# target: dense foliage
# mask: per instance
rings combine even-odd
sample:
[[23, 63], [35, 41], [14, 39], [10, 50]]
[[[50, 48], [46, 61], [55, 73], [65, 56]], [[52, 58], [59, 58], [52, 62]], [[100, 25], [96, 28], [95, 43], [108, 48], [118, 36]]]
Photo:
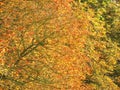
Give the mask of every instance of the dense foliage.
[[0, 0], [0, 90], [119, 90], [120, 88], [120, 27], [120, 5], [119, 1], [105, 0]]

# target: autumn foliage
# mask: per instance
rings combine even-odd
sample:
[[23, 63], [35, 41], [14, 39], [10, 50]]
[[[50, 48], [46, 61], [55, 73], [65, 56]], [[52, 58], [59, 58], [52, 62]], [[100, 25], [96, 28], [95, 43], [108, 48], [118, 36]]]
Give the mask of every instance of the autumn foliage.
[[[81, 0], [4, 0], [0, 2], [0, 62], [0, 86], [2, 90], [115, 90], [119, 89], [119, 85], [115, 83], [119, 83], [119, 78], [117, 77], [113, 78], [109, 76], [114, 74], [113, 71], [118, 70], [114, 68], [120, 56], [119, 53], [119, 47], [118, 42], [112, 41], [108, 35], [107, 37], [107, 33], [110, 32], [107, 27], [108, 23], [99, 19], [98, 16], [108, 12], [98, 12], [92, 7], [90, 2], [86, 0], [84, 2]], [[91, 3], [94, 5], [101, 2]], [[117, 79], [117, 82], [113, 81]]]

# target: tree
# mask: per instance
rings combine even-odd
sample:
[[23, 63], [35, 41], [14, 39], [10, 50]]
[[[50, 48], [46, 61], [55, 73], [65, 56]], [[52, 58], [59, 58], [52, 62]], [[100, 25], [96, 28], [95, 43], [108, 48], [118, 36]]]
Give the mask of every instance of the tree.
[[[119, 20], [118, 10], [119, 4], [117, 5], [112, 2], [109, 0], [82, 0], [80, 1], [84, 4], [88, 4], [84, 7], [84, 10], [90, 13], [91, 15], [89, 18], [90, 21], [92, 26], [91, 26], [90, 30], [92, 31], [91, 37], [90, 35], [88, 43], [86, 46], [87, 50], [86, 49], [87, 55], [91, 58], [91, 62], [90, 64], [93, 69], [93, 74], [88, 76], [87, 74], [86, 80], [89, 81], [90, 84], [95, 85], [96, 90], [97, 89], [104, 90], [109, 89], [107, 90], [113, 89], [117, 90], [118, 88], [117, 84], [113, 82], [116, 80], [114, 80], [106, 74], [110, 73], [109, 74], [114, 72], [114, 66], [116, 65], [117, 61], [118, 60], [120, 56], [119, 53], [120, 48], [118, 47], [119, 45], [119, 43], [115, 43], [119, 41], [118, 36], [119, 38], [119, 34], [115, 31], [119, 32], [119, 25], [117, 21]], [[107, 86], [110, 85], [112, 86]]]
[[[119, 35], [117, 34], [119, 31], [119, 23], [117, 20], [119, 19], [118, 4], [117, 5], [109, 0], [47, 0], [5, 0], [0, 2], [1, 6], [0, 13], [0, 71], [0, 88], [7, 90], [30, 90], [34, 89], [39, 90], [74, 90], [115, 90], [119, 89], [119, 66], [118, 62], [120, 55], [119, 41], [118, 39]], [[118, 36], [114, 37], [114, 34]]]
[[[25, 89], [44, 89], [48, 90], [63, 89], [79, 89], [83, 90], [84, 88], [88, 90], [92, 88], [86, 85], [82, 82], [85, 78], [85, 73], [89, 74], [91, 72], [89, 66], [85, 63], [89, 61], [89, 57], [85, 56], [83, 48], [87, 39], [87, 35], [89, 35], [89, 32], [87, 28], [88, 24], [89, 24], [86, 18], [86, 13], [78, 8], [82, 8], [74, 5], [71, 0], [64, 1], [58, 0], [43, 0], [45, 1], [37, 0], [24, 1], [14, 0], [9, 1], [7, 0], [3, 2], [2, 11], [0, 15], [1, 19], [1, 29], [0, 33], [1, 35], [0, 40], [1, 48], [1, 54], [0, 79], [1, 77], [0, 86], [4, 89], [16, 90]], [[79, 14], [76, 12], [81, 12]], [[73, 5], [74, 7], [70, 6]]]

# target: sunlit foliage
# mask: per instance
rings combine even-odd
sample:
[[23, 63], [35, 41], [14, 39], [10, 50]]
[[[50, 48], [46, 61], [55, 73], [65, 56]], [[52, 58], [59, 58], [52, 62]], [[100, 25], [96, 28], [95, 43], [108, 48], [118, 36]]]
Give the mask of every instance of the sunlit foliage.
[[[115, 32], [119, 33], [119, 16], [118, 3], [117, 5], [109, 0], [56, 0], [1, 0], [0, 3], [0, 65], [0, 88], [3, 90], [115, 90], [119, 89], [120, 76], [119, 71], [119, 61], [120, 57], [119, 44], [119, 35]], [[117, 74], [117, 76], [114, 75]]]

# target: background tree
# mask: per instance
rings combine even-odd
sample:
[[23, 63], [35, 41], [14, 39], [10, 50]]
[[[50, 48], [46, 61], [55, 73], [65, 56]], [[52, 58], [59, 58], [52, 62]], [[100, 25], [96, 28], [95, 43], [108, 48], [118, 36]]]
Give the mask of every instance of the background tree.
[[[119, 40], [119, 4], [117, 3], [115, 3], [110, 0], [81, 0], [84, 6], [85, 4], [84, 10], [90, 13], [89, 19], [91, 24], [92, 25], [90, 29], [92, 32], [90, 38], [89, 36], [90, 41], [88, 41], [87, 48], [87, 56], [88, 54], [90, 58], [91, 57], [91, 65], [93, 69], [93, 73], [91, 76], [87, 76], [87, 81], [89, 81], [88, 83], [95, 85], [96, 89], [104, 90], [108, 90], [113, 89], [117, 90], [119, 85], [115, 83], [117, 81], [113, 78], [115, 74], [114, 74], [112, 78], [110, 77], [109, 77], [108, 73], [110, 74], [114, 72], [114, 67], [117, 63], [117, 68], [118, 66], [117, 61], [120, 57], [119, 52], [120, 52], [119, 43], [118, 44]], [[115, 71], [118, 71], [119, 73], [118, 69], [116, 70], [115, 68]], [[112, 86], [109, 86], [110, 85]]]

